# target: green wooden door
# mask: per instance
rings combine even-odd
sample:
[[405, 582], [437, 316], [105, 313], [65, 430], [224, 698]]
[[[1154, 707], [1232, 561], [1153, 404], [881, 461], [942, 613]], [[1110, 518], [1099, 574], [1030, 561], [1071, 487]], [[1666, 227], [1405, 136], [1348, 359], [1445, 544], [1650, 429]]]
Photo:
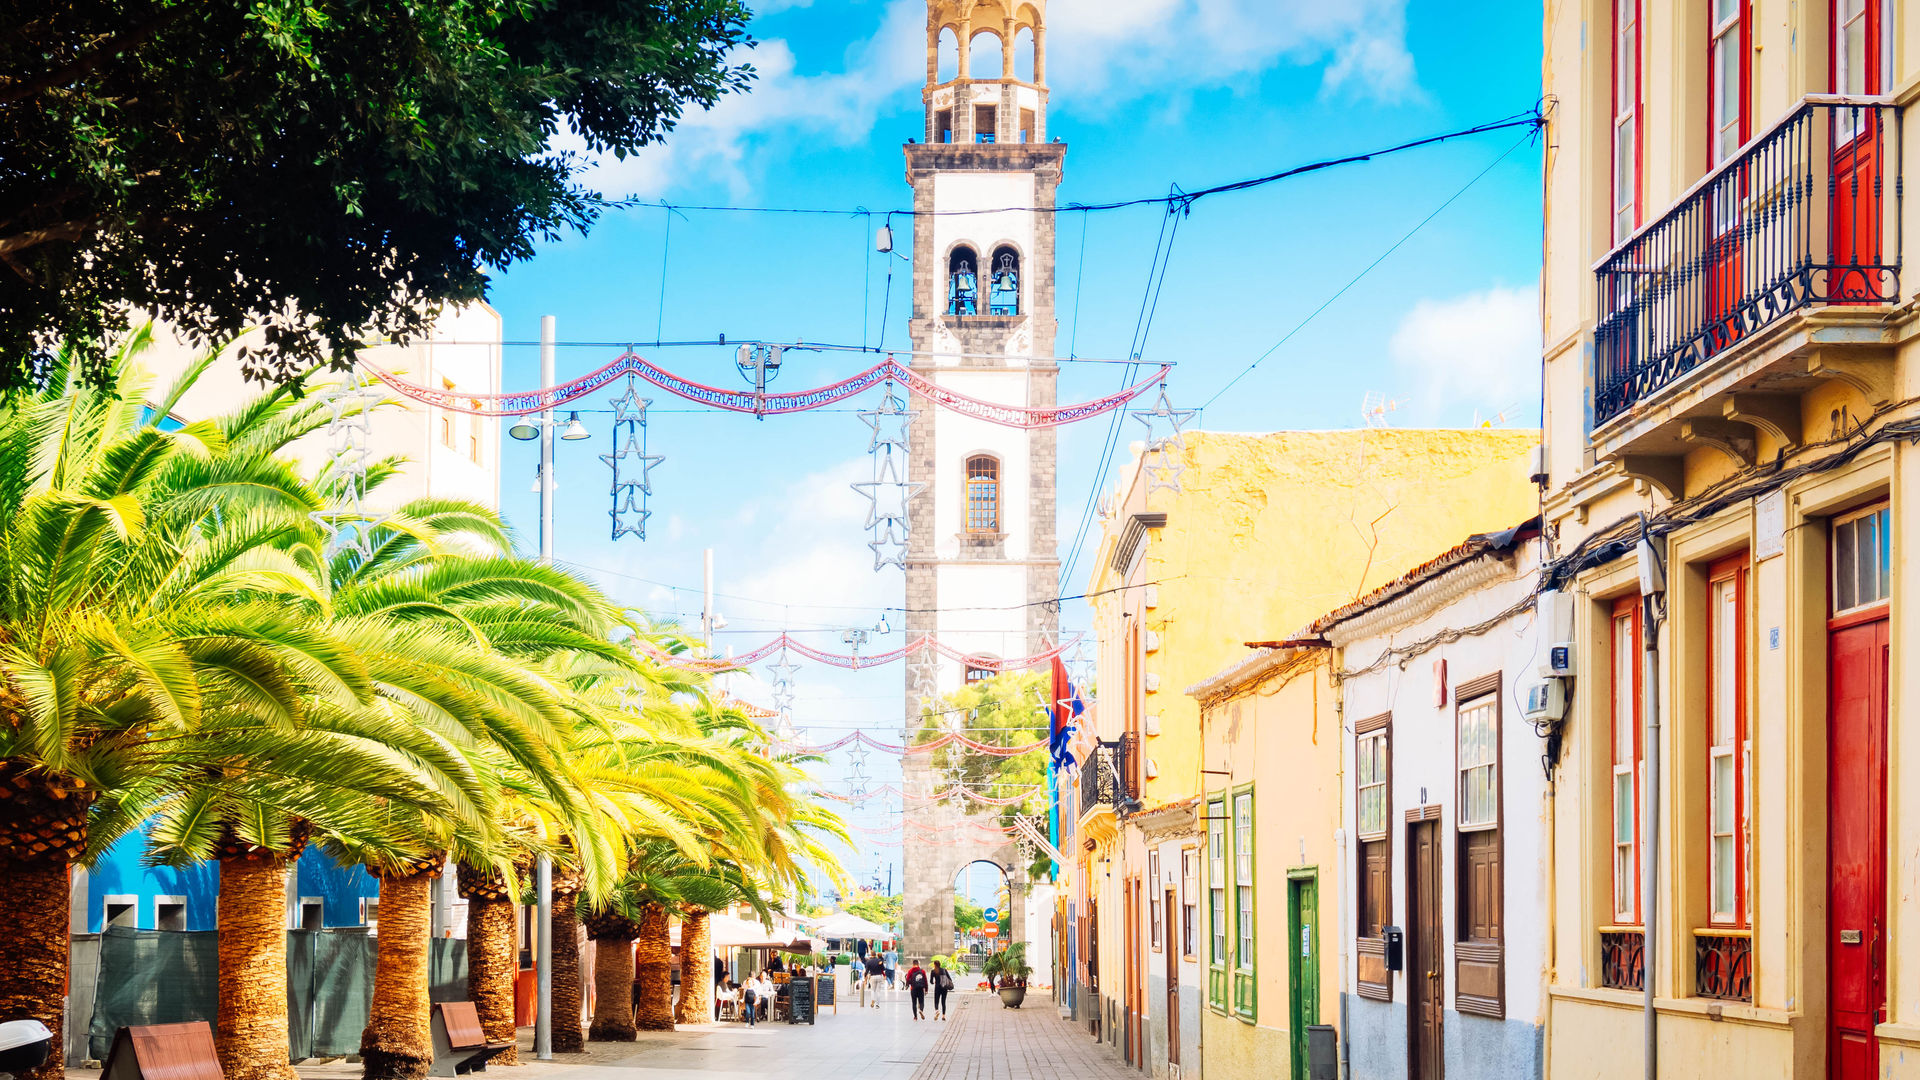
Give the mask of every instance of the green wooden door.
[[1319, 936], [1316, 870], [1292, 870], [1289, 874], [1287, 906], [1289, 932], [1289, 1028], [1291, 1051], [1290, 1077], [1294, 1080], [1308, 1080], [1307, 1027], [1318, 1024], [1319, 978]]

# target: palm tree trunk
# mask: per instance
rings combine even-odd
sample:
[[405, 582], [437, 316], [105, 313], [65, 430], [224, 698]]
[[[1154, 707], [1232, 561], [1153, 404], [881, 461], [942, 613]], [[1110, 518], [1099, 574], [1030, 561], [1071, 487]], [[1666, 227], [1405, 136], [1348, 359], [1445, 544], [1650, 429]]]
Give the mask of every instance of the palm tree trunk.
[[594, 1017], [587, 1036], [593, 1041], [634, 1041], [636, 1037], [633, 1007], [634, 959], [631, 938], [622, 936], [596, 937], [595, 975], [596, 1003]]
[[555, 1052], [576, 1053], [585, 1051], [585, 1036], [582, 1023], [583, 1011], [578, 913], [575, 895], [556, 891], [552, 904], [552, 915], [554, 952], [552, 980], [552, 1045]]
[[79, 783], [33, 769], [31, 760], [0, 758], [0, 1020], [39, 1019], [52, 1034], [48, 1057], [44, 1065], [14, 1074], [18, 1080], [61, 1080], [64, 1076], [63, 1020], [70, 963], [70, 867], [82, 855], [87, 837], [87, 815], [95, 793]]
[[[489, 1040], [513, 1042], [517, 1039], [514, 1011], [514, 982], [518, 969], [518, 947], [514, 906], [510, 900], [469, 899], [468, 946], [469, 995], [475, 1005], [483, 1032]], [[490, 1063], [518, 1065], [516, 1045], [495, 1058]]]
[[397, 874], [381, 877], [374, 992], [362, 1040], [363, 1080], [421, 1080], [431, 1062], [428, 950], [431, 912], [430, 885], [439, 872], [439, 866], [407, 875]]
[[60, 1080], [65, 1076], [62, 1024], [69, 964], [69, 921], [70, 888], [69, 867], [64, 859], [0, 857], [0, 1017], [6, 1020], [33, 1019], [41, 1021], [53, 1033], [48, 1058], [45, 1065], [16, 1074], [19, 1080]]
[[709, 913], [704, 910], [694, 909], [687, 913], [682, 921], [680, 979], [681, 991], [674, 1018], [676, 1023], [685, 1024], [706, 1023], [712, 1021], [712, 937]]
[[218, 919], [218, 1001], [216, 1013], [216, 1046], [226, 1080], [298, 1080], [290, 1063], [285, 920], [287, 862], [275, 852], [260, 852], [220, 860]]
[[669, 912], [662, 904], [647, 904], [642, 909], [639, 922], [640, 930], [636, 952], [636, 973], [638, 985], [638, 999], [636, 1007], [636, 1025], [639, 1030], [670, 1031], [674, 1028], [672, 1003], [670, 921]]

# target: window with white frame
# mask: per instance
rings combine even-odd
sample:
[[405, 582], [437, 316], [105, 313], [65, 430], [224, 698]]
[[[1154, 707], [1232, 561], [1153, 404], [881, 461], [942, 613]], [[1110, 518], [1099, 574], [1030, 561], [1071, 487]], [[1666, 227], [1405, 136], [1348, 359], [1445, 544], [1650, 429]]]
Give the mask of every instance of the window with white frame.
[[1612, 902], [1614, 922], [1625, 925], [1639, 923], [1639, 773], [1642, 757], [1639, 663], [1640, 659], [1640, 599], [1636, 596], [1616, 602], [1611, 626], [1612, 674], [1611, 758], [1612, 762]]
[[1160, 952], [1163, 948], [1163, 933], [1164, 905], [1163, 888], [1160, 876], [1160, 857], [1158, 851], [1150, 851], [1148, 855], [1148, 899], [1151, 949]]
[[1232, 802], [1232, 826], [1235, 945], [1233, 968], [1233, 1000], [1235, 1014], [1250, 1019], [1255, 1013], [1255, 921], [1254, 892], [1256, 867], [1254, 845], [1254, 797], [1251, 789], [1235, 792]]
[[1225, 799], [1213, 799], [1207, 805], [1209, 921], [1209, 1002], [1214, 1008], [1224, 1010], [1226, 1006], [1226, 972], [1229, 930], [1226, 891], [1228, 878], [1226, 816]]
[[1891, 593], [1891, 547], [1889, 506], [1881, 504], [1835, 518], [1832, 527], [1832, 608], [1835, 615], [1869, 607], [1887, 600]]
[[1613, 126], [1614, 132], [1613, 241], [1620, 244], [1638, 225], [1640, 170], [1640, 139], [1638, 117], [1640, 102], [1640, 0], [1614, 0]]
[[1745, 615], [1746, 562], [1744, 556], [1714, 566], [1709, 577], [1709, 652], [1708, 717], [1709, 757], [1709, 870], [1711, 921], [1714, 926], [1745, 927], [1746, 921], [1749, 746], [1745, 687], [1747, 657]]

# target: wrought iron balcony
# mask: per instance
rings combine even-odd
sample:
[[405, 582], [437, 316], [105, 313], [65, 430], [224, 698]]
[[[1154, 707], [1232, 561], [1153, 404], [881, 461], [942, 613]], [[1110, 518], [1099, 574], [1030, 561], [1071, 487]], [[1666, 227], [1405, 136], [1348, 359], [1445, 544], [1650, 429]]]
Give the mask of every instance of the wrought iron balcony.
[[1691, 189], [1670, 210], [1641, 229], [1596, 264], [1600, 320], [1595, 332], [1593, 417], [1596, 427], [1613, 419], [1789, 314], [1814, 304], [1870, 305], [1893, 302], [1899, 294], [1901, 190], [1899, 110], [1884, 100], [1813, 96]]
[[1124, 736], [1118, 740], [1100, 743], [1082, 766], [1079, 784], [1079, 809], [1082, 814], [1097, 807], [1105, 807], [1110, 812], [1117, 812], [1126, 808], [1138, 795], [1130, 772], [1131, 758], [1138, 755], [1131, 736]]

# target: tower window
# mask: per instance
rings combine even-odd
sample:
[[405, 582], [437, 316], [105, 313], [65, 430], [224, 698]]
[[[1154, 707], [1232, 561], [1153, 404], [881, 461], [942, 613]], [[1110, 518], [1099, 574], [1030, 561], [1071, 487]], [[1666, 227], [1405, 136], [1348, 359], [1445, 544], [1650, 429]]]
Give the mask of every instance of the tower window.
[[977, 257], [971, 248], [961, 246], [955, 248], [949, 258], [949, 274], [950, 284], [948, 313], [952, 315], [973, 315], [978, 313], [978, 289], [975, 265]]
[[976, 455], [968, 459], [966, 465], [966, 530], [970, 533], [996, 533], [1000, 531], [999, 507], [999, 460], [991, 455]]
[[951, 143], [953, 139], [953, 114], [950, 109], [936, 110], [932, 141], [940, 143]]
[[970, 662], [965, 669], [964, 682], [969, 686], [995, 677], [999, 673], [989, 667], [981, 666]]
[[975, 107], [975, 141], [979, 143], [994, 143], [996, 139], [996, 123], [997, 107], [990, 105], [980, 105]]
[[990, 281], [989, 310], [992, 315], [1018, 315], [1020, 311], [1019, 257], [1011, 247], [1003, 246], [994, 250]]

